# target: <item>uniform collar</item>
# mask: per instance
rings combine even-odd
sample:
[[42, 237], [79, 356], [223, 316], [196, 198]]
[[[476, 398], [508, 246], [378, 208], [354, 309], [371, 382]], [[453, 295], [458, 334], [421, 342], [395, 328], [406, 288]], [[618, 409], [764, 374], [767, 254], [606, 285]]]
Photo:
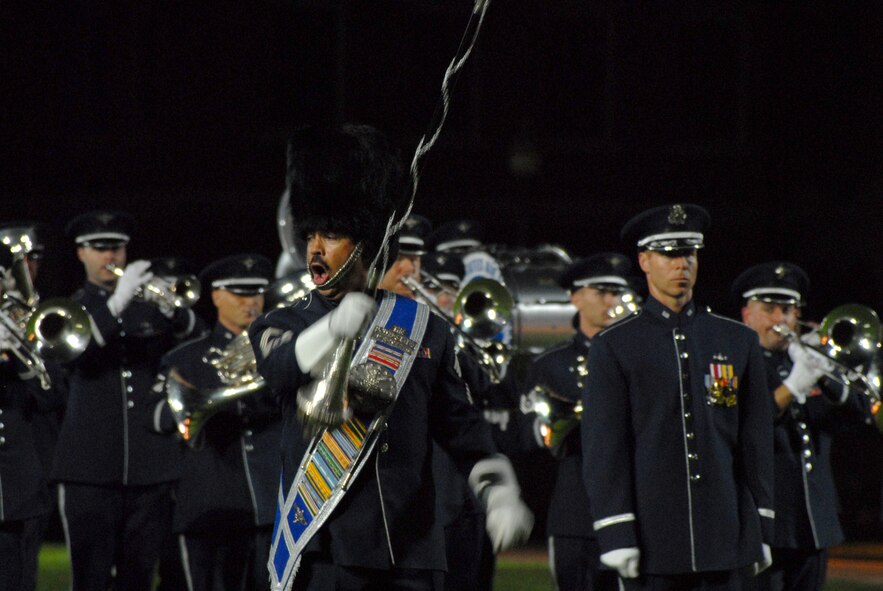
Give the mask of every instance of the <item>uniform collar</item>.
[[573, 338], [573, 342], [578, 345], [582, 345], [583, 347], [587, 348], [591, 346], [591, 337], [586, 335], [578, 328]]
[[212, 341], [215, 343], [228, 343], [236, 337], [230, 330], [223, 326], [220, 322], [216, 322], [212, 331]]
[[662, 321], [664, 323], [671, 326], [677, 326], [687, 324], [695, 318], [697, 313], [697, 309], [693, 300], [689, 301], [680, 312], [675, 312], [668, 308], [652, 296], [648, 296], [643, 309]]
[[84, 283], [84, 291], [89, 294], [95, 294], [100, 295], [104, 297], [109, 297], [113, 292], [101, 286], [86, 279]]
[[780, 362], [787, 357], [790, 361], [790, 356], [788, 355], [787, 350], [771, 350], [762, 348], [762, 353], [765, 359], [770, 359], [776, 362]]

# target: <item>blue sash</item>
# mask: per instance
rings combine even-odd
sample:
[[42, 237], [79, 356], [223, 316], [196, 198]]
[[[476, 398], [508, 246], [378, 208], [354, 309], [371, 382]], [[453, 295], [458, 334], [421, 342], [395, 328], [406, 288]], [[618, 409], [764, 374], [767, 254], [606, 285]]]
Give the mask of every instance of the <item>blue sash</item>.
[[[382, 425], [392, 410], [394, 402], [373, 417], [368, 426], [355, 416], [336, 429], [324, 429], [313, 438], [287, 494], [280, 482], [277, 511], [268, 566], [272, 591], [283, 591], [291, 588], [304, 547], [329, 517], [372, 452]], [[385, 291], [380, 309], [354, 357], [353, 367], [360, 364], [376, 364], [391, 374], [395, 381], [395, 393], [397, 397], [415, 359], [430, 316], [429, 308], [412, 300]]]

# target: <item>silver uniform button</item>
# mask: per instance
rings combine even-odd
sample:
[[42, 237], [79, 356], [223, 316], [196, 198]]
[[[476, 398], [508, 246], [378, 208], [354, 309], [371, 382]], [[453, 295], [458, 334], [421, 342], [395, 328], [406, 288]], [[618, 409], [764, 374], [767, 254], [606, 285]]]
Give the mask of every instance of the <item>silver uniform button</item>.
[[382, 453], [386, 453], [388, 451], [389, 447], [388, 443], [383, 443], [381, 447], [381, 451]]
[[695, 482], [699, 482], [701, 480], [701, 476], [700, 474], [690, 475], [690, 480], [695, 483]]
[[247, 437], [251, 437], [253, 435], [253, 431], [249, 429], [244, 431], [244, 435]]
[[809, 462], [808, 462], [804, 465], [806, 473], [807, 472], [811, 472], [813, 468], [813, 464]]
[[254, 447], [254, 446], [250, 444], [246, 444], [248, 445], [245, 445], [245, 449], [248, 453], [249, 452], [253, 451]]
[[693, 440], [695, 437], [694, 433], [690, 432], [689, 431], [686, 435], [686, 438], [689, 440]]
[[680, 356], [683, 359], [687, 359], [689, 356], [688, 352], [685, 351], [681, 353]]
[[134, 401], [130, 400], [127, 403], [128, 408], [133, 408], [135, 404], [134, 405]]
[[1, 436], [0, 437], [0, 445], [4, 444], [6, 440], [5, 441], [5, 437]]
[[806, 450], [803, 450], [803, 456], [808, 459], [809, 458], [812, 456], [812, 451], [808, 449], [804, 449]]

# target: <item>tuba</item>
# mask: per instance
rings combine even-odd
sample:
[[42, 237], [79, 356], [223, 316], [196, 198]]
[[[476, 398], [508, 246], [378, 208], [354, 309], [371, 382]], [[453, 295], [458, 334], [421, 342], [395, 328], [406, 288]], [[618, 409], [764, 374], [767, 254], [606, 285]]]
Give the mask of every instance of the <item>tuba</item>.
[[[155, 303], [161, 307], [165, 306], [171, 308], [190, 308], [197, 302], [201, 294], [201, 285], [196, 276], [187, 274], [168, 278], [154, 277], [141, 286], [136, 293], [136, 298], [146, 302]], [[119, 278], [123, 275], [124, 270], [110, 262], [106, 268]]]
[[826, 377], [843, 386], [857, 391], [869, 397], [874, 408], [879, 408], [881, 401], [879, 388], [866, 375], [872, 369], [881, 349], [881, 323], [878, 315], [871, 308], [858, 304], [846, 304], [836, 308], [823, 318], [818, 329], [819, 345], [815, 346], [804, 343], [795, 332], [785, 325], [776, 325], [773, 329], [790, 341], [825, 356], [834, 364], [834, 370], [826, 373]]
[[247, 332], [243, 331], [224, 348], [210, 348], [202, 360], [215, 368], [224, 386], [209, 390], [200, 390], [188, 382], [173, 369], [165, 383], [166, 400], [173, 414], [180, 437], [193, 447], [206, 423], [212, 416], [232, 402], [251, 395], [265, 387], [265, 381], [257, 372], [256, 361]]

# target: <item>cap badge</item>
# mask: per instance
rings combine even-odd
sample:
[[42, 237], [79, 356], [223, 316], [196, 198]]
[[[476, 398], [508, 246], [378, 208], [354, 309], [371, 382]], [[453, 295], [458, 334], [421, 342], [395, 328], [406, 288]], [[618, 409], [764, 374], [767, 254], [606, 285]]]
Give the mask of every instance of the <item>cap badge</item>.
[[409, 230], [412, 229], [419, 224], [418, 220], [412, 217], [408, 217], [405, 222], [405, 225]]
[[243, 267], [244, 265], [247, 270], [251, 270], [251, 269], [256, 263], [256, 262], [253, 258], [249, 257], [242, 261]]
[[786, 270], [784, 266], [780, 265], [773, 271], [778, 279], [780, 279], [784, 278], [786, 274]]
[[667, 220], [670, 224], [675, 225], [681, 225], [685, 224], [687, 216], [685, 211], [681, 205], [675, 204], [670, 207], [668, 216]]
[[472, 225], [468, 222], [461, 222], [457, 227], [458, 231], [462, 233], [465, 233], [470, 230], [471, 226]]
[[99, 214], [95, 217], [104, 225], [107, 225], [114, 217], [114, 215], [110, 213], [101, 213], [103, 214]]

